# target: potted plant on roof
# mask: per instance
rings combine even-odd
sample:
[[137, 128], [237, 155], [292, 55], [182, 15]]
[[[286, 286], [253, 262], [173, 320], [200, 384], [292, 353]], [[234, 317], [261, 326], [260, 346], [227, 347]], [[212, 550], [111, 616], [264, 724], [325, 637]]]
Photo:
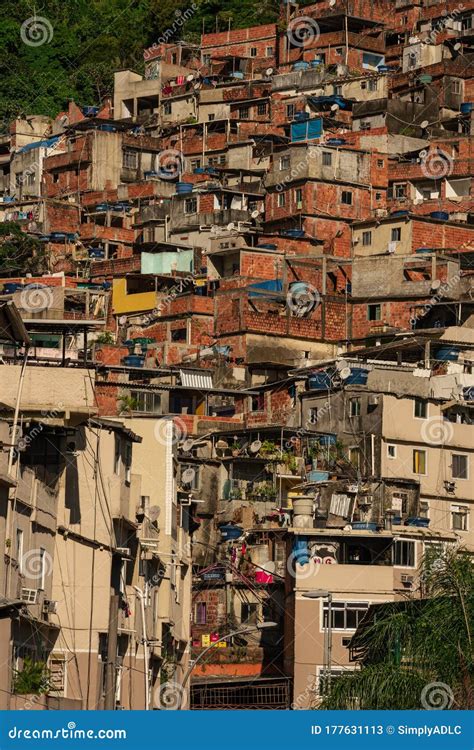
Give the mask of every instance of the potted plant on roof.
[[259, 453], [262, 458], [269, 459], [274, 459], [278, 457], [278, 448], [275, 442], [268, 440], [264, 440], [260, 448]]
[[240, 453], [241, 447], [239, 442], [234, 440], [230, 447], [233, 456], [236, 457], [240, 455]]

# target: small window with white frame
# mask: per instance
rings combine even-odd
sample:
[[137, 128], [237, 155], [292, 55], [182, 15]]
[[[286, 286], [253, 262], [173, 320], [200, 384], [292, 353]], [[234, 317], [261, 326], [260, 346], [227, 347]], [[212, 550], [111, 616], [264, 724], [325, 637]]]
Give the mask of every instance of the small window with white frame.
[[395, 459], [397, 456], [397, 446], [394, 444], [387, 444], [387, 457], [390, 459]]
[[451, 527], [453, 531], [461, 531], [465, 532], [469, 530], [469, 509], [467, 506], [459, 505], [451, 505]]
[[469, 478], [468, 463], [468, 455], [464, 454], [452, 453], [451, 456], [452, 461], [451, 466], [451, 471], [453, 479], [467, 480]]
[[419, 419], [426, 419], [428, 415], [428, 406], [426, 400], [419, 398], [414, 398], [414, 418]]
[[393, 541], [392, 554], [393, 565], [396, 567], [412, 568], [416, 567], [416, 562], [415, 541], [404, 539], [397, 539]]

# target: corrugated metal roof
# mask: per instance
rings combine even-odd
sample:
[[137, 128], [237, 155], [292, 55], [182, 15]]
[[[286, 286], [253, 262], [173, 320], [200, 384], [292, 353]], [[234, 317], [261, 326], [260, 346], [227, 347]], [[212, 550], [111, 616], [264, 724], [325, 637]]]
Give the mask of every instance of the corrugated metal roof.
[[181, 383], [183, 386], [202, 389], [212, 389], [213, 387], [212, 375], [210, 373], [198, 371], [180, 370], [180, 375]]

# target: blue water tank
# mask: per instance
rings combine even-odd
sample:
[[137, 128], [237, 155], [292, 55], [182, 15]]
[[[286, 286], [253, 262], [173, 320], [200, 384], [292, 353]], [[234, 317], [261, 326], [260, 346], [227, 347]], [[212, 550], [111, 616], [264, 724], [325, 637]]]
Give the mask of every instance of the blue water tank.
[[390, 213], [390, 216], [395, 218], [398, 217], [408, 217], [410, 212], [407, 210], [395, 210]]
[[474, 103], [470, 102], [463, 102], [465, 103], [461, 103], [460, 108], [461, 113], [464, 114], [469, 114], [474, 108]]
[[449, 213], [441, 211], [435, 211], [430, 213], [430, 217], [434, 219], [445, 221], [449, 221]]
[[244, 73], [240, 71], [234, 71], [231, 75], [231, 77], [241, 80], [242, 79], [244, 79]]
[[333, 434], [327, 434], [325, 435], [319, 435], [318, 434], [317, 439], [320, 445], [326, 447], [335, 445], [337, 441], [337, 436]]
[[310, 559], [308, 547], [308, 540], [305, 536], [304, 538], [295, 539], [292, 550], [293, 559], [300, 565], [304, 565], [308, 563]]
[[286, 230], [282, 230], [280, 234], [283, 236], [290, 238], [298, 239], [299, 238], [303, 238], [305, 235], [305, 231], [300, 229], [288, 229]]
[[307, 475], [307, 481], [312, 482], [323, 482], [328, 480], [329, 476], [329, 472], [322, 471], [316, 470], [310, 470]]
[[132, 354], [127, 356], [122, 359], [122, 364], [129, 367], [139, 367], [139, 368], [143, 367], [144, 361], [144, 356]]
[[437, 349], [435, 354], [435, 358], [440, 361], [457, 361], [459, 357], [459, 348], [454, 346], [447, 345], [441, 346]]
[[309, 62], [303, 61], [297, 61], [292, 67], [293, 71], [298, 71], [305, 70], [309, 68]]
[[179, 194], [185, 194], [190, 193], [193, 191], [193, 187], [194, 187], [193, 183], [183, 182], [177, 182], [176, 185], [176, 193]]
[[344, 384], [357, 385], [366, 385], [368, 378], [368, 370], [360, 368], [351, 368], [351, 373], [348, 377], [344, 379]]
[[367, 522], [355, 521], [351, 523], [351, 525], [353, 530], [357, 530], [376, 531], [378, 525], [374, 522]]
[[220, 526], [219, 530], [221, 535], [222, 540], [231, 540], [238, 539], [243, 533], [243, 528], [239, 526], [232, 524], [225, 524]]
[[282, 281], [278, 279], [273, 279], [255, 283], [248, 286], [248, 290], [249, 288], [248, 297], [268, 296], [268, 293], [275, 292], [281, 292], [283, 288]]
[[308, 378], [308, 386], [309, 390], [327, 390], [331, 388], [332, 382], [332, 372], [328, 371], [324, 371], [322, 372], [318, 372], [311, 374]]

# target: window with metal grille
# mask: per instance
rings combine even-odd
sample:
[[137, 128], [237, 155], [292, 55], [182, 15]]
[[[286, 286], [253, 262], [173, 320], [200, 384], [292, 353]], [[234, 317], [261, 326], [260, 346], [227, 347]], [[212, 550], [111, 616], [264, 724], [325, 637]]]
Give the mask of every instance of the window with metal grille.
[[162, 413], [161, 404], [161, 394], [147, 391], [131, 390], [131, 396], [135, 402], [135, 407], [133, 411], [148, 413], [155, 413], [160, 414]]
[[323, 151], [322, 154], [322, 165], [325, 166], [331, 166], [332, 162], [332, 153]]
[[197, 211], [197, 199], [198, 198], [194, 197], [193, 198], [189, 198], [185, 200], [184, 205], [184, 213], [187, 214], [195, 214]]
[[123, 167], [126, 169], [136, 169], [138, 164], [138, 152], [131, 150], [125, 150], [123, 153]]
[[403, 567], [415, 567], [415, 542], [407, 540], [395, 540], [392, 549], [392, 553], [393, 565]]
[[468, 531], [468, 525], [469, 509], [465, 506], [460, 506], [453, 505], [451, 508], [451, 524], [452, 530], [459, 531]]
[[[369, 602], [333, 602], [331, 608], [331, 621], [332, 629], [339, 630], [356, 630], [366, 613], [369, 607]], [[328, 626], [328, 610], [329, 608], [327, 600], [323, 604], [323, 627], [325, 630]]]
[[66, 658], [62, 655], [51, 655], [49, 662], [50, 692], [64, 695], [66, 683]]

